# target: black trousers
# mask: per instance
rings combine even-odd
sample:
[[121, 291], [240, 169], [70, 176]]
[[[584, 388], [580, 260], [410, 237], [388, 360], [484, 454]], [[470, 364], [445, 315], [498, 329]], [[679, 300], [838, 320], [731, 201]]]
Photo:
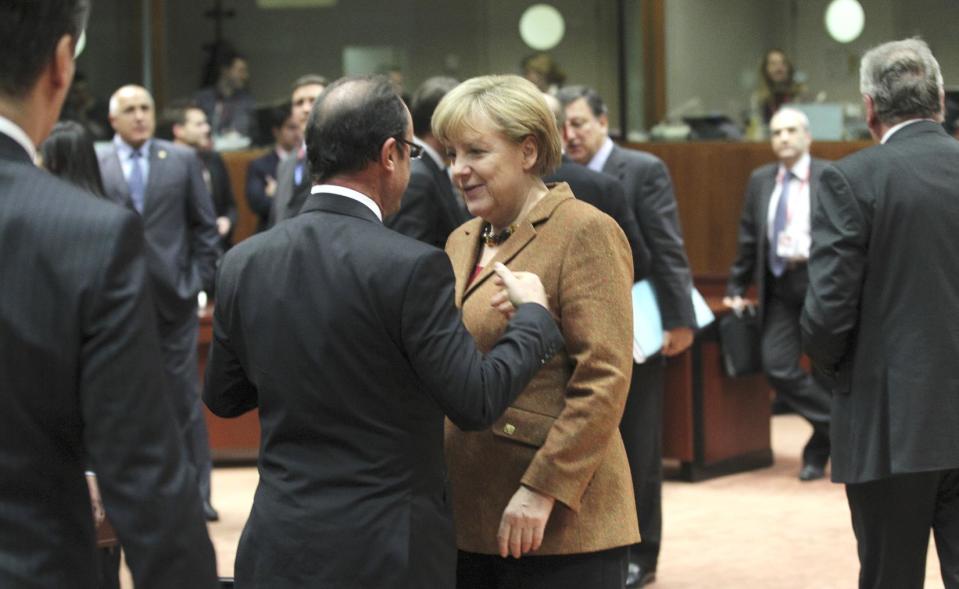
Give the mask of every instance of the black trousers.
[[923, 588], [930, 528], [934, 535], [944, 587], [948, 589], [959, 589], [959, 469], [899, 475], [865, 483], [845, 485], [857, 542], [861, 567], [859, 581], [860, 589], [902, 589]]
[[198, 317], [194, 312], [175, 325], [166, 324], [161, 326], [160, 331], [164, 368], [169, 388], [169, 395], [183, 440], [187, 456], [196, 471], [198, 490], [203, 501], [209, 501], [211, 493], [211, 473], [212, 469], [208, 435], [204, 417], [199, 389], [199, 382], [197, 348], [198, 330]]
[[608, 550], [590, 553], [540, 556], [526, 555], [519, 559], [459, 551], [457, 566], [457, 589], [623, 589], [626, 575], [626, 546]]
[[766, 272], [767, 292], [763, 314], [763, 328], [761, 345], [764, 370], [771, 385], [776, 391], [778, 398], [788, 405], [812, 425], [813, 432], [803, 450], [803, 463], [823, 467], [828, 460], [830, 448], [829, 425], [831, 402], [829, 394], [800, 365], [802, 349], [799, 321], [808, 284], [808, 276], [805, 265], [789, 271], [777, 278]]
[[662, 535], [662, 429], [665, 359], [658, 355], [648, 359], [644, 364], [634, 364], [629, 393], [620, 427], [630, 469], [642, 542], [630, 546], [629, 561], [638, 564], [648, 570], [656, 570]]

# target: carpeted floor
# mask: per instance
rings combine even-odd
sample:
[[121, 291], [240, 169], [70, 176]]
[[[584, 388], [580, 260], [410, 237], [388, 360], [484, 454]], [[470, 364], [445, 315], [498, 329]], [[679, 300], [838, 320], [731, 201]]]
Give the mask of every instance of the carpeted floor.
[[[795, 415], [774, 417], [772, 435], [776, 463], [773, 467], [693, 484], [669, 481], [664, 486], [664, 540], [655, 589], [732, 588], [764, 589], [855, 589], [858, 564], [843, 488], [826, 480], [806, 483], [798, 482], [799, 452], [811, 429]], [[210, 526], [221, 575], [231, 575], [237, 542], [249, 509], [257, 480], [255, 468], [215, 468], [213, 481], [214, 503], [221, 515], [221, 521]], [[930, 546], [925, 587], [942, 588], [934, 547]], [[128, 576], [124, 575], [124, 587], [131, 587]]]

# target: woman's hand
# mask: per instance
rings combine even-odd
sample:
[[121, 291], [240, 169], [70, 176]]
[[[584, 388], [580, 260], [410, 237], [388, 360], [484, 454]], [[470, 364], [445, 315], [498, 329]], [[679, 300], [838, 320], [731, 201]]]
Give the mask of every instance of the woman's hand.
[[543, 540], [545, 528], [555, 502], [555, 498], [538, 492], [521, 485], [510, 501], [503, 513], [497, 535], [500, 556], [504, 558], [511, 554], [515, 558], [519, 558], [524, 554], [539, 549]]

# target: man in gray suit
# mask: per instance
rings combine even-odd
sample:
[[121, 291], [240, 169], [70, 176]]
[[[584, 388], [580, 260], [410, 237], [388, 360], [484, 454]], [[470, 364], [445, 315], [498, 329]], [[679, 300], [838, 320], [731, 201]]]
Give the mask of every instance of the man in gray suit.
[[832, 480], [845, 483], [861, 566], [859, 584], [862, 588], [922, 588], [930, 530], [934, 533], [944, 586], [959, 589], [959, 362], [959, 259], [955, 247], [959, 221], [959, 143], [942, 129], [943, 81], [938, 64], [924, 41], [913, 39], [883, 44], [867, 52], [861, 60], [860, 83], [869, 131], [880, 144], [848, 156], [823, 170], [819, 200], [813, 212], [808, 291], [801, 320], [805, 349], [832, 392]]
[[621, 424], [621, 429], [631, 469], [643, 542], [630, 548], [630, 568], [627, 580], [627, 587], [638, 587], [654, 582], [660, 546], [662, 522], [661, 492], [662, 480], [662, 458], [661, 441], [664, 376], [664, 356], [676, 356], [691, 345], [696, 322], [691, 300], [692, 282], [680, 228], [677, 205], [668, 171], [662, 161], [650, 154], [620, 147], [608, 136], [607, 106], [595, 90], [582, 86], [571, 86], [561, 90], [558, 96], [566, 111], [566, 151], [571, 159], [594, 170], [614, 176], [622, 183], [644, 240], [651, 254], [650, 279], [655, 289], [664, 329], [662, 353], [634, 366], [629, 396]]
[[201, 505], [163, 388], [159, 345], [149, 294], [140, 220], [136, 216], [34, 166], [36, 149], [57, 121], [75, 70], [74, 53], [90, 5], [84, 0], [34, 0], [0, 3], [0, 259], [0, 404], [0, 587], [35, 589], [54, 587], [98, 588], [93, 517], [84, 469], [96, 470], [104, 504], [123, 546], [137, 588], [212, 589], [216, 584], [214, 554], [202, 517]]
[[210, 503], [210, 457], [207, 433], [198, 390], [197, 337], [198, 333], [197, 294], [212, 285], [218, 251], [218, 236], [212, 200], [203, 180], [200, 161], [192, 149], [154, 138], [155, 122], [154, 101], [143, 87], [130, 85], [119, 88], [110, 99], [110, 121], [116, 133], [112, 148], [99, 154], [99, 162], [108, 198], [138, 213], [143, 221], [148, 270], [162, 346], [164, 367], [170, 394], [191, 460], [196, 469], [198, 485], [207, 519], [215, 521], [219, 516]]
[[[306, 150], [306, 141], [302, 138], [302, 142], [297, 150], [279, 164], [276, 176], [277, 184], [267, 226], [271, 227], [277, 223], [298, 214], [310, 191], [312, 185], [310, 168]], [[293, 119], [299, 125], [301, 138], [305, 137], [305, 131], [312, 106], [327, 84], [326, 78], [313, 74], [307, 74], [297, 79], [293, 84], [291, 98]]]
[[814, 430], [803, 451], [799, 480], [808, 481], [822, 478], [829, 455], [829, 395], [800, 364], [802, 354], [799, 319], [808, 285], [807, 265], [810, 243], [810, 212], [819, 190], [821, 173], [827, 162], [810, 157], [809, 150], [812, 140], [807, 116], [800, 111], [786, 107], [778, 111], [770, 121], [771, 145], [779, 161], [762, 166], [753, 172], [749, 180], [739, 228], [737, 256], [731, 268], [724, 305], [740, 310], [746, 305], [742, 296], [754, 282], [758, 287], [760, 316], [762, 327], [762, 361], [767, 378], [777, 392], [777, 399], [809, 421]]

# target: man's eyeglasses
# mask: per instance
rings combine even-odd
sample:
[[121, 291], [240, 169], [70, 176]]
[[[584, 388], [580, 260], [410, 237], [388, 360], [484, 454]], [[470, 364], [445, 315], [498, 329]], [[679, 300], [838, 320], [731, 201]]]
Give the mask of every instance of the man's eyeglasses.
[[410, 150], [410, 159], [418, 159], [422, 156], [423, 152], [423, 147], [415, 143], [406, 140], [401, 137], [393, 137], [398, 142], [409, 146]]

